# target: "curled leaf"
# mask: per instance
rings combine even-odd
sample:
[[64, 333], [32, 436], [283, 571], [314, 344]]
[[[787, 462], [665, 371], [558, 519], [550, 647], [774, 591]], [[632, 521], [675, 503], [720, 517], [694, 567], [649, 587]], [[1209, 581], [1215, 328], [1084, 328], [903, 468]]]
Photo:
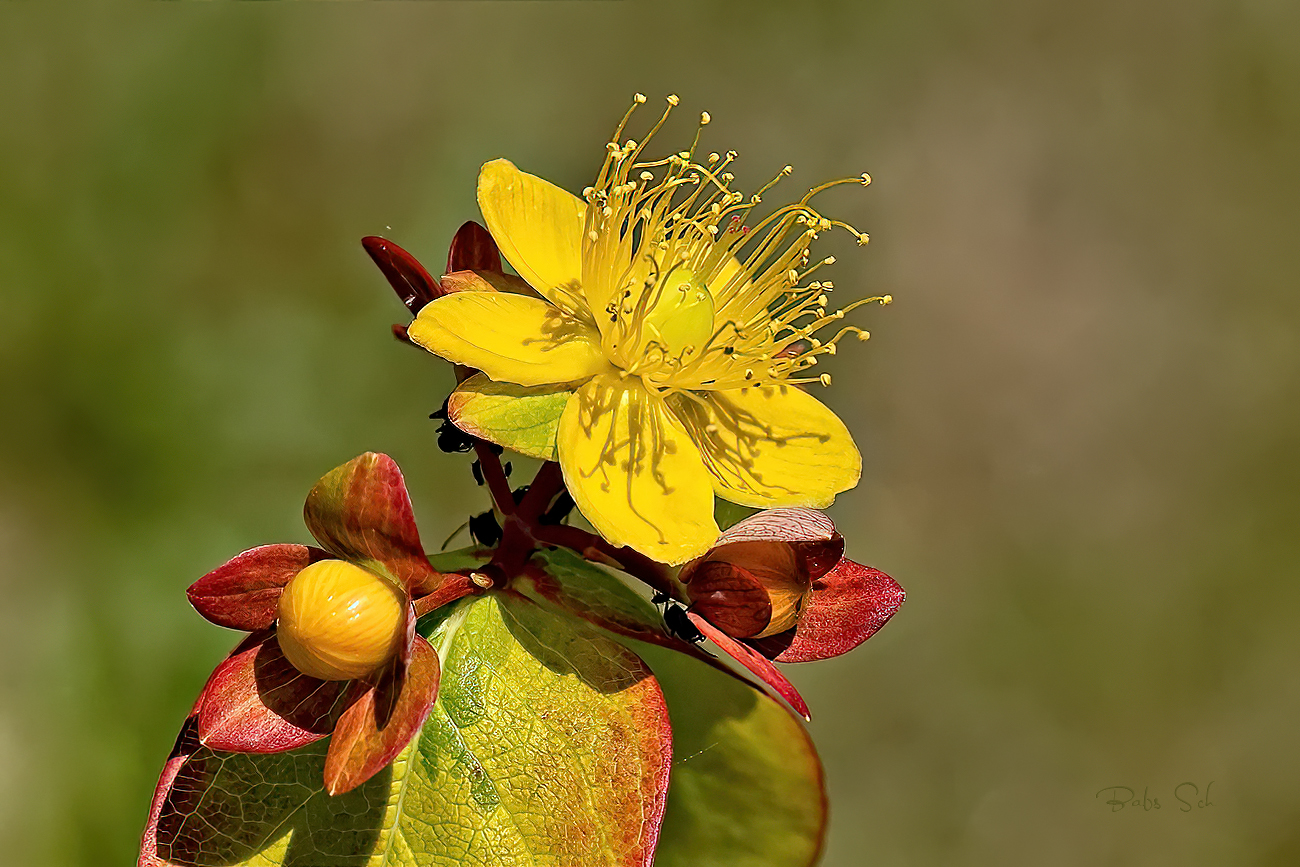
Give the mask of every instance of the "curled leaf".
[[428, 585], [436, 585], [438, 578], [425, 556], [419, 537], [409, 497], [400, 469], [389, 455], [366, 453], [333, 470], [319, 481], [309, 494], [304, 509], [305, 522], [314, 537], [331, 554], [386, 575], [414, 593]]

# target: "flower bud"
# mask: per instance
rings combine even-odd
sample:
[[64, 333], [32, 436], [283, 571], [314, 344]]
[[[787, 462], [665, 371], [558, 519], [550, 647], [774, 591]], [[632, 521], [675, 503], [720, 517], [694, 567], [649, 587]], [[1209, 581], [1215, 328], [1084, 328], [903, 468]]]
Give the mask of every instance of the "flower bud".
[[406, 594], [391, 582], [365, 569], [341, 560], [324, 560], [308, 566], [291, 579], [282, 592], [278, 607], [277, 638], [284, 656], [302, 673], [323, 680], [343, 680], [363, 677], [375, 671], [396, 654], [404, 637]]
[[749, 541], [719, 546], [685, 569], [680, 578], [686, 586], [692, 602], [692, 609], [734, 638], [763, 638], [783, 632], [795, 626], [802, 605], [811, 585], [807, 572], [793, 546], [785, 542], [769, 541]]

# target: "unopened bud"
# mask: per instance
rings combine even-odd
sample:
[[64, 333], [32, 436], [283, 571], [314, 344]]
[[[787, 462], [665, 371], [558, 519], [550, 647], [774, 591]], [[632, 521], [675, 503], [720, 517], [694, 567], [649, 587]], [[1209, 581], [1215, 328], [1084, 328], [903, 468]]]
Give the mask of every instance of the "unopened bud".
[[395, 656], [404, 638], [406, 596], [402, 590], [389, 581], [365, 569], [341, 560], [323, 560], [308, 566], [291, 579], [282, 592], [278, 608], [277, 639], [285, 656], [301, 673], [324, 680], [343, 680], [359, 678], [371, 674]]
[[811, 583], [793, 546], [784, 542], [771, 541], [736, 542], [718, 547], [684, 570], [681, 577], [692, 600], [692, 610], [735, 638], [763, 638], [793, 629]]

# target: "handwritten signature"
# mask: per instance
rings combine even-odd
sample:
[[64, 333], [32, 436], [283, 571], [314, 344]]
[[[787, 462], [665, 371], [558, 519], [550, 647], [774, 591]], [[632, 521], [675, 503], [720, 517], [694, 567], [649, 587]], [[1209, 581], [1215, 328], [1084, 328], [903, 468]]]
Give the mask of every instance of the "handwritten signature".
[[[1138, 796], [1135, 789], [1127, 786], [1111, 786], [1101, 789], [1094, 798], [1099, 798], [1103, 795], [1109, 793], [1109, 797], [1104, 803], [1109, 806], [1111, 812], [1119, 812], [1125, 809], [1140, 809], [1145, 812], [1162, 809], [1159, 797], [1150, 795], [1150, 786], [1144, 787], [1142, 794]], [[1195, 782], [1183, 782], [1174, 787], [1173, 792], [1174, 797], [1181, 805], [1178, 810], [1185, 813], [1216, 806], [1211, 797], [1212, 780], [1204, 786], [1204, 793]]]

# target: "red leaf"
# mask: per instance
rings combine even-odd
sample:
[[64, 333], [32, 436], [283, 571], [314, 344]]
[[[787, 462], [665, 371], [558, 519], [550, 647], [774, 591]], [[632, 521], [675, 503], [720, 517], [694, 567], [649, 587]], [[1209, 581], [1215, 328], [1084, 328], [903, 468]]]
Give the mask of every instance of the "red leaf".
[[691, 621], [702, 633], [784, 699], [806, 720], [811, 719], [807, 705], [793, 685], [783, 676], [769, 660], [747, 645], [732, 638], [695, 613], [689, 611], [688, 615]]
[[423, 637], [417, 636], [411, 647], [410, 665], [391, 665], [378, 684], [367, 690], [340, 717], [328, 750], [324, 771], [325, 789], [333, 796], [355, 789], [385, 767], [398, 755], [425, 721], [437, 696], [440, 672], [438, 654]]
[[819, 577], [835, 566], [844, 554], [844, 540], [828, 517], [815, 510], [804, 508], [782, 508], [762, 511], [741, 521], [721, 534], [713, 550], [733, 543], [765, 541], [791, 543], [803, 558], [810, 580]]
[[198, 736], [201, 743], [211, 749], [236, 752], [269, 753], [281, 752], [311, 743], [328, 735], [343, 708], [348, 681], [320, 681], [296, 670], [283, 655], [273, 633], [268, 630], [251, 636], [213, 672], [206, 686], [198, 717]]
[[502, 260], [498, 247], [487, 229], [474, 221], [468, 221], [460, 227], [454, 236], [450, 246], [446, 274], [464, 270], [490, 271], [499, 273], [503, 271]]
[[779, 662], [801, 662], [819, 660], [843, 654], [862, 643], [882, 627], [899, 608], [905, 599], [904, 589], [883, 572], [843, 558], [833, 570], [814, 582], [795, 628], [782, 634], [749, 642], [763, 654]]
[[366, 453], [335, 469], [320, 480], [308, 495], [304, 510], [304, 517], [309, 530], [322, 546], [337, 557], [384, 571], [412, 592], [438, 576], [426, 558], [419, 538], [409, 497], [400, 470], [391, 458], [384, 454]]
[[393, 242], [378, 236], [367, 236], [362, 239], [363, 247], [387, 279], [405, 306], [414, 314], [429, 302], [443, 294], [438, 281], [433, 278], [415, 257]]
[[200, 708], [203, 702], [205, 693], [201, 692], [182, 726], [156, 786], [145, 830], [142, 835], [138, 867], [166, 867], [167, 862], [157, 856], [157, 835], [159, 819], [173, 785], [185, 762], [200, 746], [197, 721]]
[[291, 544], [263, 546], [246, 551], [196, 581], [186, 592], [190, 603], [206, 619], [220, 626], [250, 632], [268, 628], [276, 619], [278, 602], [284, 585], [307, 565], [329, 557], [325, 551], [307, 546]]

